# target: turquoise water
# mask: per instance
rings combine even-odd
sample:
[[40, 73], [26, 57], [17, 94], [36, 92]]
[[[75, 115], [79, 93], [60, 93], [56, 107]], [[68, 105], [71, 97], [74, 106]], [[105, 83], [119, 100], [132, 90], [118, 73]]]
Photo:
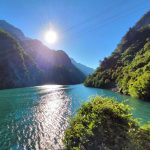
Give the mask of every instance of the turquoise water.
[[106, 90], [90, 88], [85, 87], [81, 84], [79, 85], [64, 86], [58, 85], [48, 85], [35, 87], [15, 89], [5, 90], [0, 90], [0, 150], [5, 150], [9, 149], [14, 150], [21, 150], [25, 149], [30, 150], [39, 149], [58, 150], [62, 148], [62, 139], [64, 131], [68, 124], [67, 120], [70, 115], [75, 113], [82, 103], [87, 100], [91, 96], [99, 95], [101, 96], [114, 97], [118, 101], [126, 101], [126, 103], [133, 107], [132, 111], [135, 118], [140, 118], [141, 123], [146, 123], [150, 121], [150, 103], [136, 99]]

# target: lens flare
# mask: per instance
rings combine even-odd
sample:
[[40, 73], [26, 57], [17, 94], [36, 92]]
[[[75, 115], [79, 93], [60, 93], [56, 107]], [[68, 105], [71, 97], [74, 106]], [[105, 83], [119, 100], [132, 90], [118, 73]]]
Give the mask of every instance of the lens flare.
[[46, 32], [44, 38], [45, 38], [45, 42], [52, 44], [57, 42], [58, 38], [58, 36], [56, 32], [52, 30], [50, 30]]

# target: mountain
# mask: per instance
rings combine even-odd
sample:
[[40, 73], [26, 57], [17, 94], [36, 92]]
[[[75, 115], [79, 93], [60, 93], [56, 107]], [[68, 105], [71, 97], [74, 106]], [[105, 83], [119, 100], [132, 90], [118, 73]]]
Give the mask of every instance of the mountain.
[[26, 38], [22, 31], [19, 29], [8, 23], [4, 20], [0, 20], [0, 29], [1, 29], [9, 33], [14, 37], [17, 39], [21, 39], [24, 40]]
[[148, 12], [138, 21], [134, 27], [135, 30], [138, 30], [142, 27], [146, 25], [150, 24], [150, 11]]
[[20, 87], [32, 85], [38, 84], [37, 85], [41, 83], [41, 78], [42, 74], [40, 70], [33, 61], [31, 57], [26, 53], [24, 51], [17, 41], [11, 36], [9, 34], [2, 30], [0, 30], [0, 58], [1, 56], [0, 63], [0, 72], [1, 70], [0, 77], [0, 89], [18, 87]]
[[142, 19], [139, 20], [134, 27], [129, 29], [129, 30], [126, 34], [122, 39], [120, 43], [112, 54], [112, 55], [104, 59], [99, 66], [96, 71], [85, 80], [85, 85], [88, 86], [102, 88], [114, 89], [124, 94], [148, 100], [150, 97], [150, 12], [149, 12], [143, 16]]
[[60, 50], [55, 51], [50, 49], [41, 42], [38, 40], [32, 39], [25, 36], [21, 30], [17, 28], [3, 20], [0, 20], [0, 44], [1, 42], [0, 48], [1, 60], [0, 67], [3, 73], [1, 73], [0, 78], [0, 89], [7, 88], [30, 86], [44, 84], [76, 84], [81, 83], [85, 80], [85, 75], [78, 69], [73, 65], [69, 57], [64, 51]]
[[87, 76], [93, 73], [94, 71], [94, 69], [86, 66], [82, 64], [77, 62], [72, 58], [71, 59], [72, 64], [73, 64], [83, 73], [84, 73], [85, 76]]
[[85, 75], [71, 63], [71, 61], [69, 57], [65, 52], [61, 50], [57, 50], [57, 51], [49, 49], [48, 47], [42, 44], [39, 40], [27, 39], [25, 40], [20, 42], [25, 51], [29, 54], [37, 65], [44, 73], [45, 77], [45, 81], [46, 83], [69, 84], [76, 84], [81, 83], [84, 81], [85, 77]]

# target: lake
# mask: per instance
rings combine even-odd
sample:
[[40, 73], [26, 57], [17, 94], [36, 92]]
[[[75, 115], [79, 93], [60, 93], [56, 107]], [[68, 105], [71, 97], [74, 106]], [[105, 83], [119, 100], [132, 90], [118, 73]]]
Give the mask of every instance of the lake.
[[118, 102], [124, 101], [133, 108], [132, 112], [135, 118], [140, 118], [141, 124], [150, 122], [150, 103], [140, 100], [132, 98], [128, 96], [124, 96], [118, 93], [107, 90], [93, 88], [89, 88], [85, 87], [81, 84], [77, 85], [71, 85], [67, 86], [57, 85], [50, 85], [38, 86], [34, 87], [3, 90], [0, 91], [0, 150], [9, 150], [7, 149], [16, 150], [35, 150], [33, 149], [39, 150], [43, 149], [50, 150], [58, 150], [62, 149], [62, 138], [65, 130], [68, 124], [68, 118], [73, 115], [83, 102], [87, 101], [89, 97], [97, 95], [111, 97], [115, 98]]

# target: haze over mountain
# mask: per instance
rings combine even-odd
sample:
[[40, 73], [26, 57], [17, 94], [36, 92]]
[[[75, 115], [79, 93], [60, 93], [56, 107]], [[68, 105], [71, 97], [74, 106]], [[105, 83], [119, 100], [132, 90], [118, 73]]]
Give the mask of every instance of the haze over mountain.
[[134, 27], [130, 29], [122, 39], [120, 43], [112, 54], [112, 55], [104, 59], [101, 63], [97, 70], [90, 76], [86, 79], [85, 84], [87, 86], [103, 88], [113, 88], [117, 87], [118, 91], [122, 92], [121, 93], [144, 99], [148, 100], [150, 97], [150, 11], [144, 15], [137, 23]]
[[72, 64], [73, 64], [82, 72], [87, 76], [93, 73], [94, 71], [94, 69], [89, 67], [77, 62], [72, 58], [71, 59]]
[[56, 84], [74, 84], [81, 83], [85, 79], [85, 75], [71, 63], [71, 61], [67, 54], [64, 51], [60, 50], [57, 51], [49, 49], [49, 48], [42, 44], [39, 40], [31, 39], [25, 36], [21, 30], [17, 28], [3, 20], [0, 20], [0, 30], [1, 28], [0, 37], [0, 41], [1, 45], [0, 46], [1, 58], [1, 63], [0, 65], [2, 72], [0, 75], [0, 81], [1, 79], [0, 87], [1, 89], [6, 88], [20, 87], [34, 85], [53, 83]]

